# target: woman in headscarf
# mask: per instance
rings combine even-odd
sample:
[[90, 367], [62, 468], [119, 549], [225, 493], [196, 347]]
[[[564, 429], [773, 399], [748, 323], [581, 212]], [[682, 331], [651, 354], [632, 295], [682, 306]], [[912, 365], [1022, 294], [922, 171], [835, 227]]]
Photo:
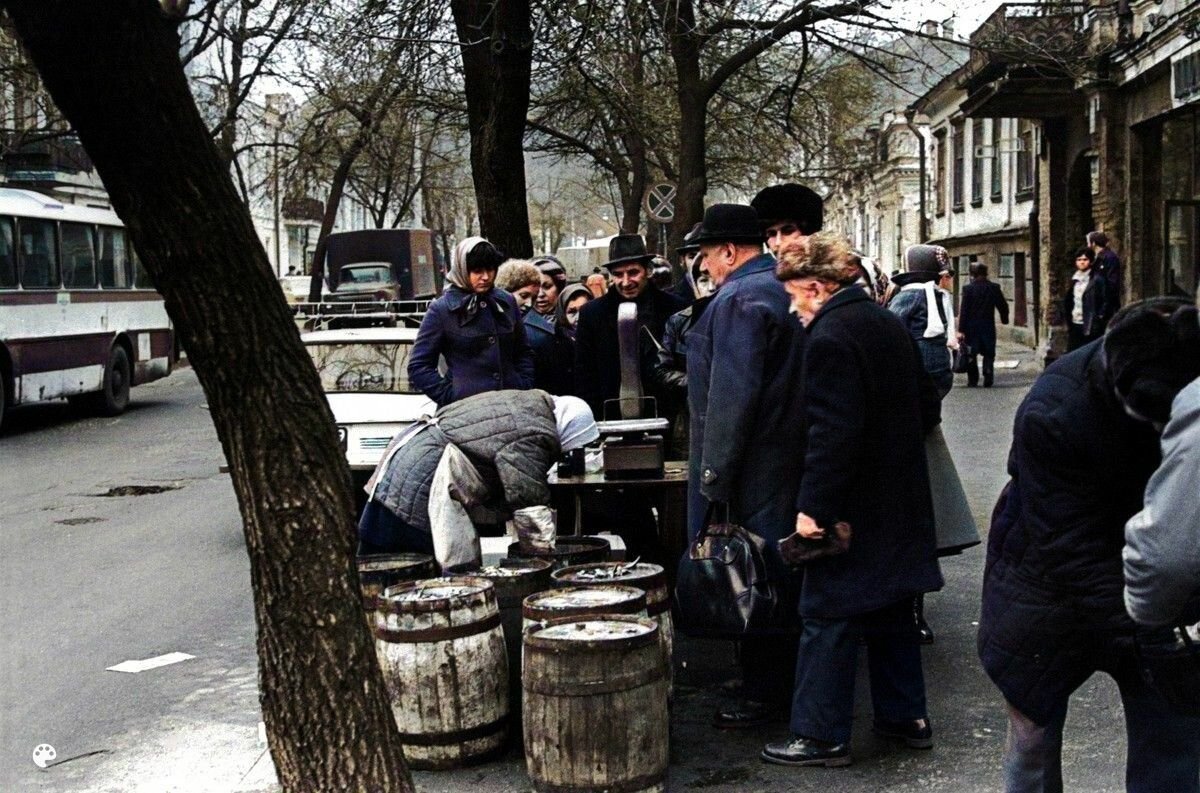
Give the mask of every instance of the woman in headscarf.
[[933, 245], [912, 245], [907, 248], [904, 255], [906, 272], [896, 275], [891, 282], [900, 288], [887, 307], [900, 318], [919, 347], [924, 365], [938, 389], [939, 394], [943, 399], [953, 385], [950, 350], [958, 347], [953, 298], [947, 288], [952, 285], [953, 272], [948, 253], [944, 247]]
[[564, 288], [559, 295], [556, 312], [556, 324], [565, 331], [569, 338], [574, 339], [580, 311], [594, 297], [590, 289], [583, 284], [576, 283]]
[[[423, 320], [409, 359], [408, 372], [411, 383], [441, 406], [485, 391], [532, 388], [534, 371], [533, 357], [517, 305], [512, 295], [494, 287], [496, 274], [503, 257], [491, 243], [480, 237], [470, 237], [460, 242], [454, 249], [451, 268], [447, 275], [450, 284], [442, 295], [431, 304]], [[444, 356], [447, 365], [445, 376], [439, 371], [439, 358]]]
[[523, 316], [527, 336], [533, 352], [535, 373], [534, 386], [555, 395], [572, 393], [574, 385], [573, 372], [574, 342], [555, 322], [555, 312], [561, 288], [566, 285], [566, 273], [562, 265], [551, 255], [532, 260], [529, 267], [535, 284], [532, 301]]
[[486, 487], [485, 506], [507, 513], [551, 504], [546, 474], [564, 452], [583, 447], [599, 438], [595, 422], [587, 403], [575, 397], [553, 397], [540, 390], [488, 392], [464, 399], [442, 408], [418, 426], [396, 436], [368, 485], [369, 501], [359, 522], [360, 554], [402, 552], [434, 553], [433, 526], [430, 511], [431, 500], [446, 495], [431, 492], [435, 474], [448, 444], [453, 444], [465, 455]]

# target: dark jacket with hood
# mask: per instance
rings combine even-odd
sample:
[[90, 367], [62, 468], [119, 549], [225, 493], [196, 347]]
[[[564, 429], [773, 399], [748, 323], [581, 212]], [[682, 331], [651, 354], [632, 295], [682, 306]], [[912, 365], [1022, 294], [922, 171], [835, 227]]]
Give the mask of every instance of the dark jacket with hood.
[[453, 443], [471, 460], [489, 486], [489, 492], [503, 494], [503, 503], [511, 510], [550, 503], [550, 493], [547, 483], [547, 473], [561, 453], [552, 397], [540, 390], [485, 392], [462, 400], [437, 410], [434, 424], [416, 434], [389, 459], [385, 454], [386, 467], [380, 473], [373, 498], [411, 526], [425, 532], [431, 532], [428, 510], [430, 487], [446, 444]]
[[1141, 508], [1143, 492], [1159, 461], [1159, 442], [1151, 426], [1127, 416], [1108, 379], [1100, 339], [1058, 359], [1039, 377], [1017, 411], [1008, 466], [1011, 481], [1006, 501], [993, 517], [985, 566], [978, 649], [985, 670], [1010, 703], [1039, 724], [1046, 724], [1057, 705], [1095, 671], [1093, 651], [1097, 637], [1133, 633], [1134, 627], [1124, 608], [1122, 556], [1125, 522]]
[[943, 581], [938, 567], [932, 501], [923, 437], [940, 419], [940, 402], [911, 338], [899, 320], [858, 287], [848, 287], [834, 294], [808, 324], [803, 379], [803, 402], [807, 431], [807, 448], [795, 511], [805, 513], [827, 530], [840, 520], [849, 523], [853, 532], [848, 552], [805, 564], [800, 609], [802, 615], [835, 619], [864, 614], [921, 593], [940, 589]]

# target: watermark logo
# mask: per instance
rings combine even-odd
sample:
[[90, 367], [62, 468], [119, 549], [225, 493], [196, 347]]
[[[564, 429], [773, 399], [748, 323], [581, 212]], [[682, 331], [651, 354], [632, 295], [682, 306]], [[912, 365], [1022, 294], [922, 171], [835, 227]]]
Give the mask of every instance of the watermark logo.
[[32, 755], [33, 762], [41, 769], [47, 768], [57, 757], [57, 753], [53, 746], [46, 744], [39, 744], [34, 749]]

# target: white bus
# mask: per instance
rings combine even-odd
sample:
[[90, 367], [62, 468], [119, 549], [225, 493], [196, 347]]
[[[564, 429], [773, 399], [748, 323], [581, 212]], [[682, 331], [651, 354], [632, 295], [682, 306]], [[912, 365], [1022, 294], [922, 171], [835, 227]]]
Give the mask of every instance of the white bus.
[[168, 375], [175, 361], [173, 332], [161, 297], [154, 289], [133, 252], [120, 219], [110, 210], [67, 205], [33, 191], [0, 188], [0, 422], [9, 406], [66, 398], [112, 416], [125, 410], [130, 387]]

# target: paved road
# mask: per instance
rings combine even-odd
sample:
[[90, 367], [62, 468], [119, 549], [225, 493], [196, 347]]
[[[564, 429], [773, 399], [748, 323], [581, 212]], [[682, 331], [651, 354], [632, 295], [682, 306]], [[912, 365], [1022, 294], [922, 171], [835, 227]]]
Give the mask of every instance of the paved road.
[[[4, 570], [0, 627], [5, 643], [0, 691], [0, 791], [207, 791], [262, 790], [270, 785], [271, 768], [256, 735], [259, 718], [248, 569], [232, 489], [216, 469], [222, 458], [194, 375], [186, 371], [135, 391], [135, 409], [117, 419], [79, 418], [64, 405], [18, 410], [0, 440], [0, 563]], [[841, 770], [778, 768], [757, 760], [762, 743], [781, 735], [779, 729], [720, 734], [709, 726], [711, 711], [732, 686], [732, 657], [727, 643], [681, 641], [672, 737], [671, 790], [738, 791], [983, 791], [997, 790], [1005, 721], [998, 696], [979, 668], [973, 646], [983, 554], [978, 550], [945, 561], [946, 590], [930, 598], [926, 609], [939, 638], [924, 656], [937, 745], [931, 753], [901, 750], [872, 739], [865, 680], [859, 691], [853, 767]], [[1001, 485], [1013, 411], [1033, 378], [1032, 354], [1024, 352], [1017, 370], [1001, 370], [994, 390], [956, 388], [945, 402], [945, 430], [981, 526]], [[1064, 764], [1067, 790], [1121, 791], [1124, 742], [1114, 685], [1097, 677], [1073, 700]], [[416, 774], [418, 790], [441, 793], [530, 790], [519, 754], [506, 760], [456, 772]], [[135, 675], [104, 671], [114, 664], [173, 652], [189, 653], [197, 658]], [[62, 758], [103, 750], [41, 772], [30, 758], [40, 742], [53, 743]], [[161, 494], [103, 498], [95, 496], [116, 486], [149, 484], [179, 487]]]
[[[164, 380], [134, 389], [131, 410], [117, 418], [80, 417], [64, 403], [14, 410], [0, 439], [0, 565], [3, 571], [0, 630], [5, 646], [0, 668], [0, 791], [104, 791], [231, 790], [256, 778], [250, 771], [259, 752], [256, 664], [248, 566], [233, 489], [217, 468], [223, 459], [194, 373], [185, 369]], [[174, 652], [192, 654], [195, 659], [133, 675], [104, 670], [115, 664]], [[59, 760], [100, 751], [41, 771], [32, 762], [33, 748], [42, 742], [55, 746]], [[133, 484], [174, 488], [158, 494], [101, 497], [111, 489]]]

